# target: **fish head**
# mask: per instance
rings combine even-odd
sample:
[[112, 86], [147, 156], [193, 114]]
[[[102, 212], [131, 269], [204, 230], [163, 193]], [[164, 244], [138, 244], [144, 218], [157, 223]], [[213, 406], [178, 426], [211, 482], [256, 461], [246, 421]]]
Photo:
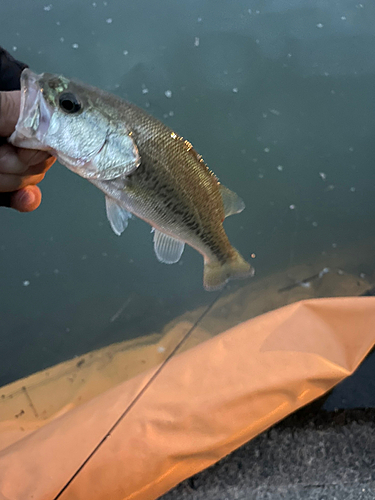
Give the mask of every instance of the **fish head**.
[[103, 106], [102, 91], [76, 81], [68, 79], [63, 76], [48, 73], [36, 74], [26, 67], [21, 76], [21, 100], [20, 115], [14, 132], [8, 140], [15, 146], [49, 151], [53, 155], [63, 164], [81, 176], [90, 179], [109, 180], [131, 172], [138, 167], [140, 160], [137, 148], [129, 132], [124, 125], [119, 124]]

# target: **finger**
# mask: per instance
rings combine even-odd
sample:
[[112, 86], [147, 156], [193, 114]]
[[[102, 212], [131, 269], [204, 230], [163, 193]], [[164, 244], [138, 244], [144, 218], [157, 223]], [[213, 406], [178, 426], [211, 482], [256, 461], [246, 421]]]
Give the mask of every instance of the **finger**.
[[23, 163], [19, 158], [17, 154], [16, 148], [8, 144], [6, 144], [0, 147], [0, 172], [6, 174], [23, 174], [27, 170], [28, 166]]
[[47, 151], [35, 150], [26, 149], [22, 148], [15, 148], [18, 159], [24, 164], [28, 167], [34, 166], [48, 161], [48, 169], [56, 160], [56, 158], [52, 157]]
[[0, 192], [10, 192], [18, 190], [23, 188], [29, 185], [35, 185], [42, 181], [44, 177], [44, 173], [35, 175], [27, 176], [23, 176], [8, 174], [0, 174]]
[[52, 157], [47, 153], [48, 152], [15, 148], [9, 144], [6, 144], [0, 147], [0, 173], [9, 174], [34, 174], [44, 172], [49, 169], [56, 159]]
[[28, 186], [24, 188], [15, 192], [12, 197], [10, 207], [17, 210], [21, 212], [29, 212], [33, 211], [38, 208], [41, 202], [42, 196], [40, 189], [36, 186]]
[[9, 137], [12, 133], [18, 120], [20, 109], [20, 91], [13, 91], [9, 92], [0, 92], [0, 137]]
[[8, 207], [12, 208], [21, 212], [29, 212], [35, 210], [40, 205], [42, 196], [40, 189], [36, 186], [28, 186], [18, 191], [7, 193], [0, 193], [0, 206]]
[[51, 167], [54, 163], [55, 163], [56, 159], [55, 157], [50, 157], [45, 160], [35, 165], [30, 166], [26, 172], [24, 173], [27, 175], [32, 175], [45, 174]]

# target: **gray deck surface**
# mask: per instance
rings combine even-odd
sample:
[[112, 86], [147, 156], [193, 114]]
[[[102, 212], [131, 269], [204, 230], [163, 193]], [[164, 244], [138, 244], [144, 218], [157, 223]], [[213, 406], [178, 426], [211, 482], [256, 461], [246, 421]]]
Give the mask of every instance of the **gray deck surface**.
[[277, 500], [282, 499], [335, 500], [375, 500], [375, 409], [341, 410], [336, 412], [314, 411], [314, 407], [309, 407], [291, 416], [232, 453], [210, 468], [188, 479], [160, 498], [164, 500]]

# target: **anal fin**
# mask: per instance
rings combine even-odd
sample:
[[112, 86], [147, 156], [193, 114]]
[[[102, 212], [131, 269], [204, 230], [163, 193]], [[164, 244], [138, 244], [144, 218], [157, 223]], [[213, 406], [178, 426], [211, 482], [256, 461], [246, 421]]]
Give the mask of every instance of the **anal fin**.
[[153, 240], [155, 253], [159, 261], [168, 264], [172, 264], [178, 262], [182, 254], [184, 249], [185, 243], [162, 232], [155, 228]]

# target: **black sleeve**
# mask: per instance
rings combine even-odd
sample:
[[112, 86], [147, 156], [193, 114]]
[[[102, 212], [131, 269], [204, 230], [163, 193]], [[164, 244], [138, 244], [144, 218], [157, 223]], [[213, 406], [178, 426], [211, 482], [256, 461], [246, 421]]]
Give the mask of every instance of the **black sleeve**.
[[27, 65], [15, 59], [4, 49], [0, 45], [0, 91], [5, 91], [20, 90], [20, 76], [24, 68], [28, 67]]
[[[0, 45], [0, 91], [5, 91], [20, 90], [20, 77], [24, 68], [28, 67], [27, 65], [15, 59], [5, 50]], [[0, 193], [0, 206], [10, 207], [11, 202], [12, 192], [8, 193]], [[0, 145], [6, 143], [6, 139], [1, 137], [0, 138]]]

